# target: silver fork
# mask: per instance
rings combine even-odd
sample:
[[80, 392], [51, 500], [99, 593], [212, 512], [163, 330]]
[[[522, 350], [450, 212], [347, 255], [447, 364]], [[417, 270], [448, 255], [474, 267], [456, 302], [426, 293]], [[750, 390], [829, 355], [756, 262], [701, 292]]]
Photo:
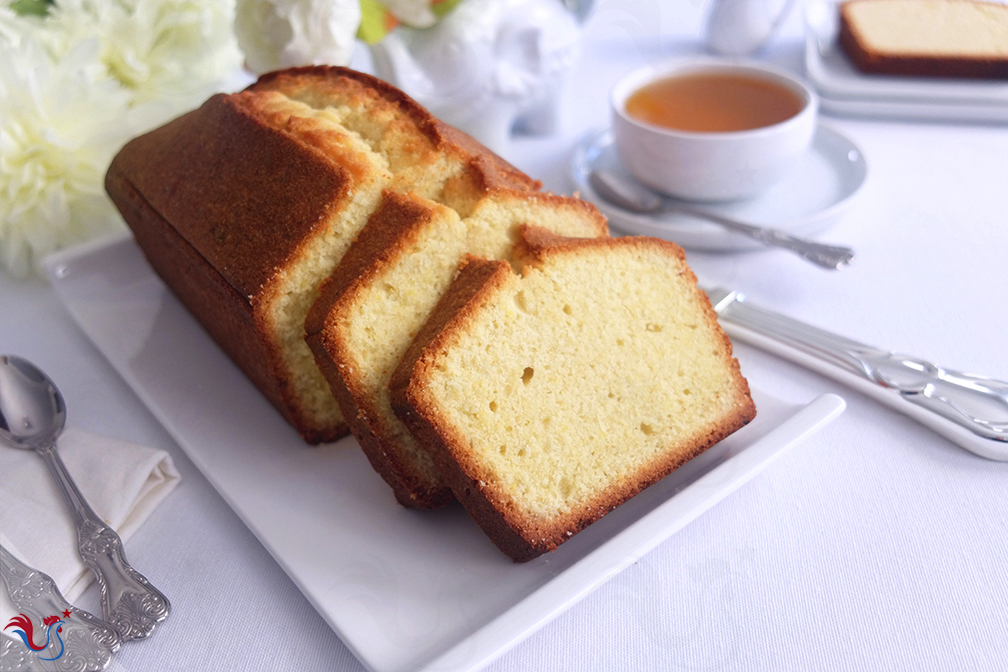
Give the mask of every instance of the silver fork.
[[[98, 672], [107, 668], [111, 662], [113, 654], [120, 648], [122, 640], [117, 630], [102, 620], [70, 604], [63, 596], [50, 576], [23, 563], [0, 544], [0, 575], [13, 604], [23, 618], [10, 621], [5, 628], [21, 629], [34, 645], [42, 636], [42, 632], [35, 632], [34, 628], [46, 628], [46, 646], [37, 651], [18, 641], [7, 637], [0, 637], [0, 670], [52, 670], [82, 672]], [[44, 619], [50, 619], [50, 624], [44, 624]], [[25, 627], [25, 620], [33, 624]]]

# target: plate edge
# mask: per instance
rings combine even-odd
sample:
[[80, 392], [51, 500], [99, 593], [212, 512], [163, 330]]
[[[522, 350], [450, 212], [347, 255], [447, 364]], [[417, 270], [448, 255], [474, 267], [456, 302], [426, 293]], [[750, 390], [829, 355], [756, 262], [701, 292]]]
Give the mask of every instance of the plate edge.
[[[835, 393], [825, 393], [802, 405], [796, 405], [794, 414], [743, 451], [718, 466], [637, 521], [545, 584], [536, 591], [437, 657], [418, 668], [416, 672], [476, 672], [496, 660], [614, 577], [756, 476], [777, 459], [831, 422], [844, 411], [847, 402]], [[645, 542], [635, 542], [631, 551], [623, 553], [619, 561], [600, 572], [595, 579], [587, 584], [577, 584], [574, 570], [586, 571], [585, 564], [602, 564], [607, 547], [629, 537], [634, 537], [654, 519], [670, 519], [670, 512], [676, 517], [664, 524], [661, 533], [647, 535]], [[753, 463], [700, 498], [701, 502], [684, 512], [672, 511], [684, 507], [682, 495], [699, 490], [710, 482], [717, 480], [727, 471], [736, 469], [742, 457]], [[478, 640], [494, 629], [510, 631], [509, 637], [492, 637], [493, 641], [505, 640], [503, 644], [485, 647], [483, 653], [461, 665], [453, 664], [452, 659], [480, 644]], [[559, 597], [552, 607], [544, 611], [538, 603]], [[510, 620], [522, 623], [516, 627], [509, 627]], [[573, 591], [569, 590], [571, 583], [582, 586]]]
[[[417, 669], [429, 671], [471, 672], [485, 666], [530, 636], [707, 510], [759, 473], [775, 459], [824, 426], [843, 410], [844, 402], [838, 395], [824, 394], [803, 405], [792, 405], [793, 413], [782, 423], [742, 451], [718, 466], [634, 523], [482, 627], [453, 644]], [[116, 234], [91, 241], [50, 255], [43, 262], [63, 307], [126, 384], [198, 468], [200, 472], [262, 545], [362, 665], [373, 672], [392, 672], [392, 668], [379, 667], [357, 646], [346, 639], [340, 629], [334, 627], [322, 605], [317, 604], [300, 580], [290, 572], [288, 564], [277, 557], [272, 543], [261, 537], [257, 525], [242, 513], [215, 478], [207, 474], [202, 460], [194, 458], [177, 437], [175, 423], [154, 405], [140, 382], [94, 341], [89, 330], [71, 304], [76, 300], [59, 286], [74, 276], [58, 274], [60, 266], [82, 261], [91, 256], [131, 242], [131, 236]], [[600, 557], [609, 546], [637, 533], [654, 517], [668, 516], [668, 510], [686, 507], [679, 496], [696, 490], [698, 486], [718, 477], [727, 469], [737, 469], [737, 461], [744, 456], [756, 463], [711, 491], [700, 506], [694, 506], [657, 534], [648, 535], [644, 543], [636, 542], [631, 551], [622, 553], [620, 561], [613, 564]], [[495, 644], [483, 647], [476, 664], [471, 661], [460, 667], [449, 662], [461, 650], [471, 651], [474, 642], [487, 637], [488, 631], [513, 618], [516, 611], [533, 611], [536, 617], [525, 622], [531, 624], [505, 630], [518, 631], [505, 638], [494, 637]], [[584, 565], [602, 562], [609, 565], [587, 583], [581, 583], [576, 575], [589, 569]], [[554, 591], [561, 593], [562, 599], [555, 601], [546, 609], [540, 608], [539, 602], [552, 600]], [[778, 435], [793, 433], [789, 439], [775, 446]], [[566, 583], [578, 586], [577, 590], [568, 593]]]

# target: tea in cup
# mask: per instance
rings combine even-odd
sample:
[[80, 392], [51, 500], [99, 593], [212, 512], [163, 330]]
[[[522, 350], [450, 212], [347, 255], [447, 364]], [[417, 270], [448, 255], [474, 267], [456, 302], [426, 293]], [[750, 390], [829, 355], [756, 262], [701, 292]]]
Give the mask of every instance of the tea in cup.
[[635, 71], [619, 82], [611, 94], [614, 133], [617, 151], [627, 170], [643, 184], [671, 196], [694, 201], [727, 201], [755, 196], [779, 180], [809, 147], [816, 128], [818, 101], [816, 94], [796, 77], [765, 65], [710, 61], [692, 61]]

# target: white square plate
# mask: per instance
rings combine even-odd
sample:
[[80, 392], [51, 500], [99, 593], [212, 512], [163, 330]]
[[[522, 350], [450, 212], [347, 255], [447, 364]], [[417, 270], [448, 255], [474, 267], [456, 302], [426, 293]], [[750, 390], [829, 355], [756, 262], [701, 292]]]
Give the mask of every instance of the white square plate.
[[552, 553], [525, 564], [515, 564], [498, 551], [457, 504], [440, 511], [411, 511], [400, 506], [351, 438], [324, 447], [308, 447], [240, 372], [156, 276], [131, 238], [119, 237], [66, 251], [48, 259], [46, 266], [54, 288], [76, 321], [239, 515], [363, 664], [375, 672], [395, 672], [416, 669], [466, 671], [483, 667], [664, 540], [756, 474], [772, 460], [833, 419], [845, 407], [841, 398], [827, 394], [804, 406], [792, 406], [754, 390], [759, 415], [752, 423], [597, 522]]

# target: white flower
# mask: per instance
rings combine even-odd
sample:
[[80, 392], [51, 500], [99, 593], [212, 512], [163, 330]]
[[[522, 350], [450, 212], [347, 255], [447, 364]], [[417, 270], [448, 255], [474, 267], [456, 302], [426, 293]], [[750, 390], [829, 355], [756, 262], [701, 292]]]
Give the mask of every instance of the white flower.
[[41, 31], [44, 21], [41, 17], [29, 16], [20, 16], [9, 7], [5, 1], [0, 6], [0, 43], [4, 43], [17, 46], [22, 36], [34, 36]]
[[132, 92], [130, 104], [136, 105], [152, 101], [171, 102], [176, 113], [195, 106], [223, 85], [241, 67], [241, 55], [232, 31], [234, 16], [233, 3], [226, 0], [58, 0], [43, 25], [46, 30], [45, 45], [54, 59], [61, 59], [67, 45], [72, 46], [88, 36], [99, 35], [101, 44], [101, 58], [109, 74]]
[[129, 93], [105, 75], [98, 39], [85, 40], [69, 51], [60, 62], [53, 63], [41, 45], [31, 38], [22, 38], [16, 46], [0, 38], [0, 109], [5, 110], [0, 120], [0, 264], [19, 277], [28, 274], [42, 256], [61, 247], [122, 226], [102, 188], [104, 174], [113, 155], [133, 131], [123, 114], [129, 100]]
[[122, 225], [103, 189], [104, 174], [113, 156], [127, 140], [202, 102], [209, 94], [233, 81], [242, 60], [232, 29], [234, 14], [232, 0], [59, 0], [45, 17], [19, 16], [0, 0], [0, 251], [0, 266], [19, 276], [28, 273], [42, 255]]
[[262, 73], [281, 68], [313, 64], [345, 65], [350, 62], [361, 17], [360, 0], [237, 0], [235, 31], [240, 46], [245, 55], [247, 67], [254, 72]]

